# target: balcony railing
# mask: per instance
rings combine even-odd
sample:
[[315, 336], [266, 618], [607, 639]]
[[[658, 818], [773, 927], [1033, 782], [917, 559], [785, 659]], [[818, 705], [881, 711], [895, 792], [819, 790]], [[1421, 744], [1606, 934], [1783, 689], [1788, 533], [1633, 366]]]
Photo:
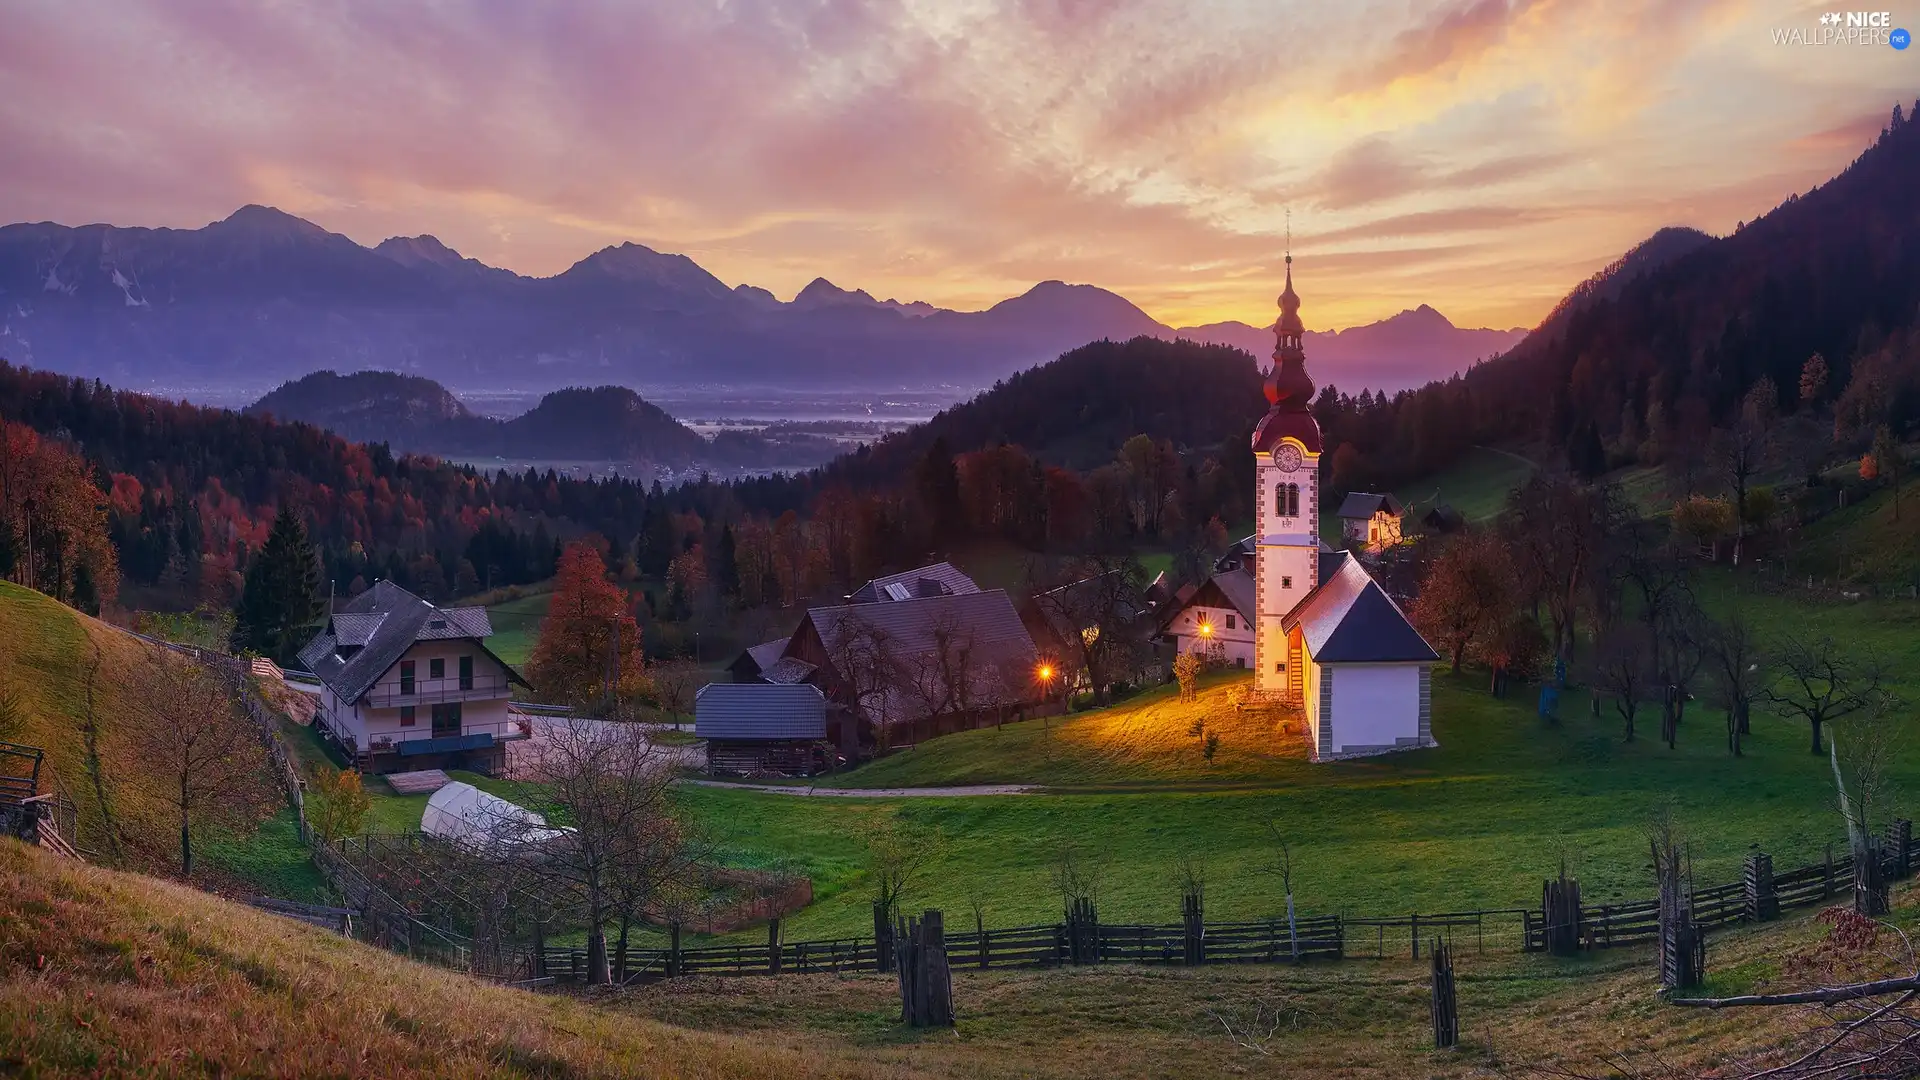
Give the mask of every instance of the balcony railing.
[[[476, 749], [502, 742], [530, 738], [532, 722], [522, 714], [510, 713], [505, 721], [477, 722], [469, 721], [462, 724], [459, 732], [444, 731], [437, 733], [427, 724], [397, 731], [386, 730], [368, 734], [368, 750], [373, 753], [414, 753]], [[422, 745], [428, 743], [440, 744], [433, 747]]]
[[509, 681], [506, 677], [477, 677], [465, 684], [455, 679], [420, 680], [409, 691], [398, 684], [381, 684], [369, 691], [362, 700], [366, 705], [377, 708], [388, 708], [408, 705], [475, 700], [488, 700], [506, 697], [510, 694]]

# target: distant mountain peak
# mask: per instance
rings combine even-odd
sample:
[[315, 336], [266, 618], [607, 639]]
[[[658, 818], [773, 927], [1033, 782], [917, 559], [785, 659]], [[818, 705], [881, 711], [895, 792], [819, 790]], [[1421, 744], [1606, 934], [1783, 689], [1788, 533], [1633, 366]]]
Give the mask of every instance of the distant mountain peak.
[[311, 222], [273, 207], [256, 204], [246, 204], [221, 221], [212, 224], [209, 228], [259, 235], [297, 236], [315, 238], [323, 238], [330, 235], [325, 229]]
[[468, 261], [457, 251], [449, 247], [430, 233], [409, 237], [391, 237], [381, 242], [373, 250], [397, 262], [410, 266], [426, 264], [448, 267], [457, 267]]
[[798, 308], [807, 309], [828, 306], [854, 304], [865, 306], [882, 306], [871, 295], [862, 289], [848, 290], [840, 288], [822, 276], [814, 279], [797, 294], [791, 303]]

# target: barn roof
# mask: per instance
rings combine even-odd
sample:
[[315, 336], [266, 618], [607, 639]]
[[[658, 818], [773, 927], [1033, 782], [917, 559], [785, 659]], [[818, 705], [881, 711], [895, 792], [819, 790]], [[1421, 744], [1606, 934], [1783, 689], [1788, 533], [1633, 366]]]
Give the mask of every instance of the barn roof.
[[[486, 609], [477, 607], [439, 608], [391, 582], [382, 579], [331, 616], [326, 627], [299, 652], [301, 661], [343, 701], [355, 702], [418, 641], [471, 639], [478, 642], [493, 633]], [[525, 682], [512, 668], [502, 663], [512, 681]]]
[[1338, 512], [1338, 516], [1343, 519], [1363, 519], [1372, 517], [1374, 513], [1383, 510], [1395, 516], [1404, 515], [1404, 507], [1393, 495], [1362, 492], [1350, 492], [1345, 498]]
[[1326, 579], [1281, 622], [1286, 631], [1300, 626], [1312, 661], [1321, 663], [1430, 662], [1439, 659], [1397, 605], [1371, 577], [1357, 559], [1344, 555]]
[[790, 641], [790, 637], [782, 637], [750, 647], [743, 652], [742, 657], [751, 662], [755, 674], [763, 674], [780, 660]]
[[946, 595], [979, 594], [980, 588], [972, 579], [945, 561], [927, 566], [873, 579], [864, 584], [849, 597], [851, 601], [858, 604], [891, 602]]
[[804, 684], [779, 685], [758, 683], [710, 683], [696, 693], [696, 737], [704, 739], [749, 740], [817, 740], [826, 738], [826, 699], [816, 687]]
[[[969, 645], [968, 694], [978, 705], [1013, 703], [1026, 698], [1039, 649], [1004, 589], [885, 602], [813, 608], [806, 614], [829, 659], [850, 648], [862, 648], [861, 640], [870, 631], [902, 669], [911, 669], [917, 660], [937, 657], [943, 639], [952, 642], [964, 637]], [[871, 712], [892, 719], [912, 710], [911, 685], [895, 684], [875, 700], [863, 703]]]

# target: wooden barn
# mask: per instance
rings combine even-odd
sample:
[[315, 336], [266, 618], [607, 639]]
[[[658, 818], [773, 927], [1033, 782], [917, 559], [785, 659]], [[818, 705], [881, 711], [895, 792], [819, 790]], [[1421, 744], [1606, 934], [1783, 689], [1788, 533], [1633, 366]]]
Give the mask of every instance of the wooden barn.
[[701, 688], [696, 695], [696, 737], [705, 741], [710, 775], [770, 775], [808, 776], [828, 770], [834, 761], [827, 735], [827, 701], [818, 688], [807, 684], [713, 683]]

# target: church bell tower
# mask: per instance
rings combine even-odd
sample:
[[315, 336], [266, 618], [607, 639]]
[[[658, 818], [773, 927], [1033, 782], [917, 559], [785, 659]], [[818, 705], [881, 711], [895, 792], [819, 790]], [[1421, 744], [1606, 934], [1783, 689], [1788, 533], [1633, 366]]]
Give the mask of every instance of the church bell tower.
[[1293, 669], [1302, 661], [1290, 647], [1280, 621], [1318, 585], [1319, 462], [1322, 451], [1321, 433], [1310, 409], [1314, 386], [1305, 369], [1300, 299], [1293, 287], [1289, 252], [1284, 290], [1278, 299], [1280, 318], [1275, 325], [1276, 347], [1263, 390], [1271, 406], [1254, 431], [1251, 448], [1255, 456], [1256, 563], [1258, 619], [1256, 627], [1256, 690], [1296, 698], [1302, 674]]

